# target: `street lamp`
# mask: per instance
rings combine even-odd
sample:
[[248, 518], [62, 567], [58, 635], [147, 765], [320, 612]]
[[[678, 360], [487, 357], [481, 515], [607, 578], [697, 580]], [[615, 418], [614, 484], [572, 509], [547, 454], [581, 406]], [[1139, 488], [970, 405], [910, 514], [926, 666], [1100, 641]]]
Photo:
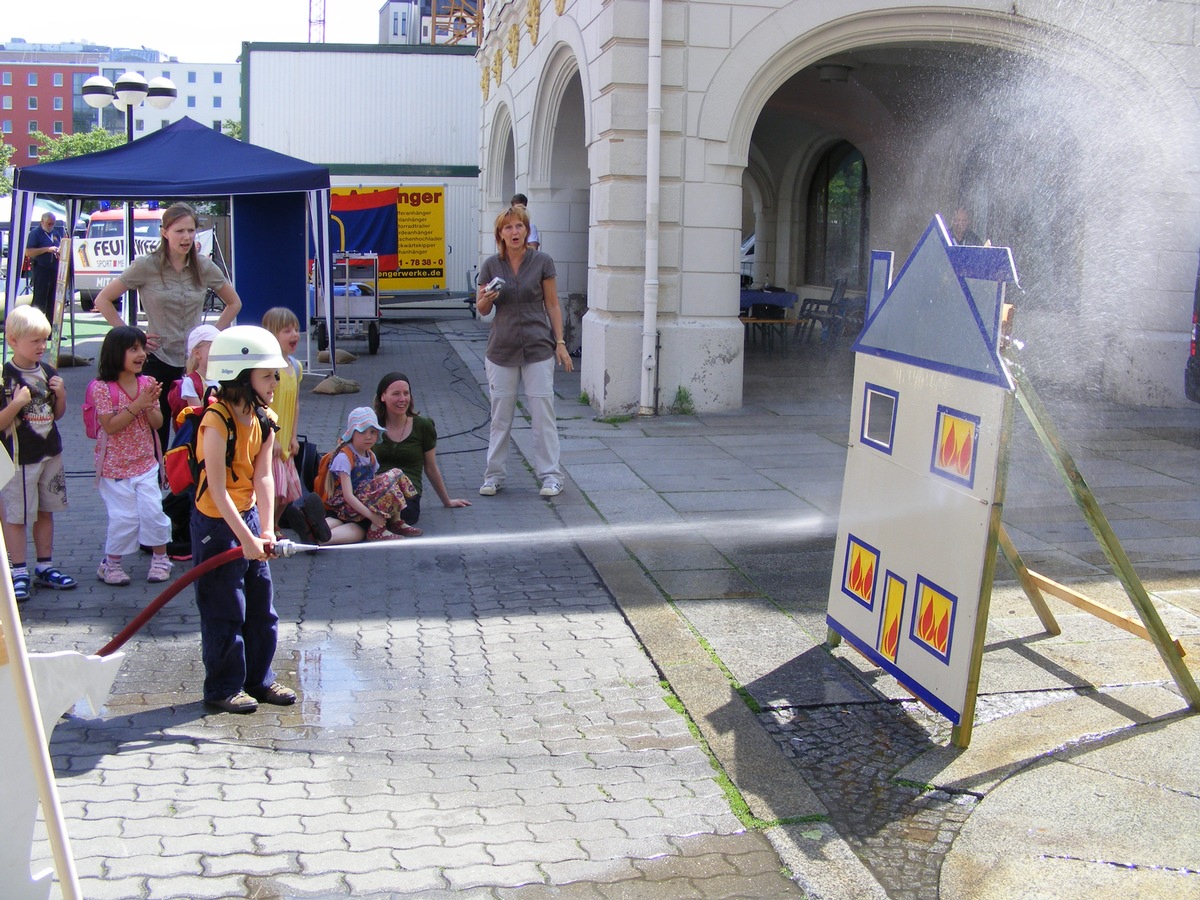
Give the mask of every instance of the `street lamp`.
[[[156, 77], [147, 82], [143, 75], [128, 70], [118, 78], [115, 85], [106, 78], [99, 75], [87, 79], [82, 86], [81, 92], [84, 100], [90, 107], [100, 110], [110, 104], [116, 109], [125, 113], [127, 144], [134, 141], [134, 109], [145, 101], [157, 109], [165, 109], [173, 103], [177, 96], [177, 89], [172, 81], [164, 77]], [[126, 198], [125, 209], [125, 224], [127, 263], [131, 264], [135, 255], [133, 235], [133, 204]], [[126, 319], [133, 325], [137, 323], [136, 292], [130, 289]]]

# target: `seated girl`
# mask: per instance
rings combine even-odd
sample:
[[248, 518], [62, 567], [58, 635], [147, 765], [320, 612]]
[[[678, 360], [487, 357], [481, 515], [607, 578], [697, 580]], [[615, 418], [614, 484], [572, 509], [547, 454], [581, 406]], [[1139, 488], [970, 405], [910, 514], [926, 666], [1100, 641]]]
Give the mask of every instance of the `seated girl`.
[[397, 469], [380, 472], [378, 462], [372, 450], [382, 430], [373, 409], [360, 406], [349, 413], [347, 427], [338, 445], [331, 453], [323, 493], [331, 531], [329, 544], [355, 543], [364, 539], [369, 541], [392, 540], [402, 538], [407, 527], [400, 519], [408, 499], [417, 493], [408, 477]]

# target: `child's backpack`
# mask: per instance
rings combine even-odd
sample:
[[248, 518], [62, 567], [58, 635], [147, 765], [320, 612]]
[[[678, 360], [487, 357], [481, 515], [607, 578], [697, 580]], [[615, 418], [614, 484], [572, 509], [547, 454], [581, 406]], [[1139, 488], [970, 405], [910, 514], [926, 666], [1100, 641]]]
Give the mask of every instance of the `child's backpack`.
[[322, 456], [318, 465], [313, 485], [313, 490], [327, 506], [334, 491], [334, 483], [330, 467], [339, 452], [344, 452], [353, 467], [354, 461], [353, 449], [347, 444], [340, 442], [335, 448]]
[[182, 386], [184, 381], [190, 379], [198, 397], [203, 397], [205, 390], [204, 382], [199, 372], [192, 372], [174, 381], [168, 393], [168, 403], [173, 423], [181, 413], [190, 403], [182, 397]]
[[[206, 390], [199, 404], [185, 407], [176, 418], [176, 432], [170, 448], [164, 458], [164, 468], [171, 494], [181, 494], [199, 486], [196, 493], [197, 500], [207, 487], [207, 480], [200, 486], [200, 477], [203, 467], [197, 456], [197, 444], [200, 422], [214, 401], [217, 390], [215, 386]], [[227, 431], [225, 464], [233, 479], [238, 478], [232, 471], [237, 437], [235, 420], [219, 408], [214, 410], [224, 421]], [[275, 428], [257, 408], [255, 413], [265, 443], [268, 433]]]
[[85, 399], [82, 405], [82, 413], [86, 436], [90, 439], [95, 440], [105, 433], [99, 421], [97, 411], [93, 401], [93, 390], [97, 384], [107, 384], [110, 398], [113, 409], [117, 407], [119, 400], [117, 392], [120, 388], [116, 382], [102, 382], [98, 379], [93, 379], [88, 384], [85, 391]]

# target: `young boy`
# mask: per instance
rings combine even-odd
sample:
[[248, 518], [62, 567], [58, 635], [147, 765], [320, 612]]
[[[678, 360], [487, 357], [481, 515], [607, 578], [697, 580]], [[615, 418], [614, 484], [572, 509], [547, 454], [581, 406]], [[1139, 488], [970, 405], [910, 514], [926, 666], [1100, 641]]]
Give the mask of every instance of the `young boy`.
[[31, 598], [31, 580], [26, 563], [27, 524], [31, 521], [37, 559], [34, 578], [38, 585], [57, 590], [74, 589], [78, 582], [53, 566], [53, 513], [67, 509], [61, 437], [55, 422], [66, 412], [66, 388], [56, 370], [42, 362], [51, 328], [45, 314], [33, 306], [20, 306], [10, 313], [5, 322], [5, 335], [12, 357], [4, 364], [0, 397], [0, 439], [16, 466], [16, 474], [0, 491], [3, 508], [3, 530], [10, 560], [15, 597], [18, 602]]

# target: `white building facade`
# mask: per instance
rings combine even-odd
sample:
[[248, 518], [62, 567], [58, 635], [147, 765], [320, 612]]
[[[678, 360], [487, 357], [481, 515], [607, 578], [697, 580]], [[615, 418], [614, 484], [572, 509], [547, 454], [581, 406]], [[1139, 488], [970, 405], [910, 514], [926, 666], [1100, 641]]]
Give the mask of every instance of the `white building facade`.
[[1098, 388], [1120, 402], [1183, 405], [1182, 380], [1200, 244], [1198, 3], [1062, 0], [931, 0], [910, 4], [876, 0], [760, 0], [754, 3], [662, 0], [511, 0], [489, 4], [478, 64], [484, 99], [481, 133], [481, 253], [492, 252], [491, 222], [515, 190], [530, 196], [530, 213], [558, 267], [560, 294], [584, 293], [582, 387], [603, 414], [667, 408], [683, 387], [699, 411], [737, 409], [742, 395], [743, 330], [739, 320], [739, 244], [756, 235], [753, 279], [810, 296], [826, 296], [837, 278], [862, 293], [870, 249], [895, 250], [900, 265], [934, 214], [964, 209], [979, 240], [1012, 247], [1022, 286], [1010, 294], [1024, 362], [1042, 382]]
[[[100, 74], [114, 82], [126, 71], [136, 71], [148, 80], [164, 76], [174, 83], [178, 92], [175, 102], [165, 109], [157, 109], [146, 104], [136, 109], [134, 121], [135, 139], [158, 130], [181, 119], [185, 116], [220, 131], [227, 120], [240, 121], [241, 63], [218, 64], [214, 63], [185, 63], [171, 62], [127, 64], [105, 64], [100, 67]], [[112, 132], [125, 133], [124, 114], [109, 107], [96, 113], [103, 115], [103, 126]]]

